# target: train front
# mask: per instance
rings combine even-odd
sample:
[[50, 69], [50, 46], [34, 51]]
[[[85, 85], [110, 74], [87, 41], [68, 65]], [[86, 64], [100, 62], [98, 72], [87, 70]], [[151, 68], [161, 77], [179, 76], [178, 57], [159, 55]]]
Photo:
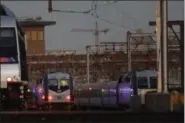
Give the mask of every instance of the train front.
[[45, 76], [43, 82], [43, 88], [42, 90], [39, 86], [40, 92], [43, 90], [43, 95], [40, 95], [40, 102], [44, 103], [45, 107], [46, 105], [52, 107], [52, 109], [58, 109], [67, 107], [73, 104], [73, 82], [71, 76], [68, 74], [58, 72], [56, 73], [50, 73]]
[[[14, 20], [12, 17], [4, 16], [0, 16], [0, 22], [1, 20], [0, 29], [0, 73], [0, 87], [1, 93], [0, 97], [2, 104], [3, 102], [2, 106], [10, 109], [17, 108], [19, 108], [21, 105], [21, 100], [23, 97], [22, 93], [23, 93], [22, 89], [23, 89], [20, 82], [21, 81], [20, 74], [20, 67], [19, 63], [17, 41], [16, 28], [17, 27], [13, 26], [13, 19]], [[11, 22], [12, 22], [12, 23], [8, 23]]]

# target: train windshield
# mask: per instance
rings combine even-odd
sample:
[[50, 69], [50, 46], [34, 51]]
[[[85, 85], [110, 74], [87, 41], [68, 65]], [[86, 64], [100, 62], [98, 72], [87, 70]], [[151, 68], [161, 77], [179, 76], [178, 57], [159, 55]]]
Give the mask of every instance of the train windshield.
[[60, 85], [60, 90], [63, 91], [67, 91], [65, 90], [69, 89], [69, 80], [67, 79], [60, 79], [59, 83]]
[[48, 82], [48, 86], [58, 86], [58, 82], [57, 79], [49, 79]]
[[157, 87], [157, 77], [150, 77], [150, 88], [152, 89], [156, 89]]
[[138, 88], [141, 89], [147, 89], [148, 87], [148, 81], [147, 77], [138, 77], [137, 80], [138, 84]]
[[1, 28], [0, 31], [0, 47], [11, 47], [16, 45], [16, 41], [15, 28]]
[[16, 39], [15, 28], [0, 28], [0, 64], [4, 64], [17, 63], [18, 61], [17, 54], [17, 50]]

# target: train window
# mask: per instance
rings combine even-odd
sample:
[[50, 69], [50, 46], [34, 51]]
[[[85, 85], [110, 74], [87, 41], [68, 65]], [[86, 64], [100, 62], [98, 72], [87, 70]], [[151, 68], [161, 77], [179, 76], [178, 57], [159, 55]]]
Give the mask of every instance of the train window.
[[156, 89], [157, 87], [157, 77], [150, 77], [150, 88], [152, 89]]
[[137, 77], [138, 87], [139, 89], [143, 89], [148, 88], [148, 82], [147, 77]]
[[66, 80], [62, 79], [61, 81], [60, 79], [60, 86], [68, 86], [68, 80]]
[[1, 28], [0, 31], [0, 47], [15, 46], [16, 44], [15, 30], [12, 28]]
[[58, 86], [58, 80], [56, 79], [48, 79], [48, 85], [51, 86]]

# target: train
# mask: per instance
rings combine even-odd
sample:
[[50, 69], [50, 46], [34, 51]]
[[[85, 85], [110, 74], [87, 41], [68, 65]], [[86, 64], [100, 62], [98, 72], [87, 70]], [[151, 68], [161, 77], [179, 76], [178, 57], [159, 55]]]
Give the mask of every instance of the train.
[[28, 86], [28, 72], [27, 65], [26, 48], [25, 43], [26, 45], [26, 40], [24, 32], [18, 22], [13, 12], [5, 6], [1, 4], [0, 5], [0, 56], [0, 86], [0, 110], [10, 109], [10, 110], [14, 109], [19, 110], [24, 108], [25, 107], [25, 103]]
[[42, 80], [42, 83], [37, 86], [33, 88], [32, 89], [35, 94], [37, 107], [41, 109], [46, 109], [50, 108], [55, 109], [59, 109], [67, 107], [73, 104], [74, 102], [73, 80], [72, 76], [68, 73], [60, 72], [49, 72], [45, 74]]
[[75, 95], [74, 102], [76, 106], [81, 107], [89, 107], [110, 108], [123, 109], [127, 109], [131, 107], [132, 101], [132, 97], [139, 95], [141, 98], [141, 105], [145, 105], [145, 97], [146, 93], [151, 92], [156, 92], [157, 88], [157, 75], [155, 70], [147, 69], [141, 69], [143, 70], [138, 70], [127, 73], [128, 74], [121, 75], [118, 81], [113, 81], [102, 83], [89, 83], [75, 86]]

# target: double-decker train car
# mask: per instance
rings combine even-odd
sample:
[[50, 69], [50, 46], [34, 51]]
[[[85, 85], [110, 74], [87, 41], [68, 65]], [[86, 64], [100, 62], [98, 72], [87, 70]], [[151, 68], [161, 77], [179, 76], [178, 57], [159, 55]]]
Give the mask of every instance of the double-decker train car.
[[39, 107], [43, 107], [45, 108], [49, 106], [53, 108], [58, 108], [56, 109], [63, 108], [66, 106], [72, 105], [74, 101], [73, 81], [73, 80], [70, 74], [61, 72], [49, 72], [51, 73], [46, 73], [43, 78], [42, 84], [37, 86], [35, 93], [37, 96], [37, 103]]
[[0, 5], [0, 72], [0, 92], [1, 90], [0, 97], [0, 104], [1, 108], [5, 108], [5, 107], [10, 109], [17, 108], [23, 108], [25, 99], [24, 101], [24, 95], [26, 91], [27, 87], [28, 77], [27, 63], [26, 58], [26, 47], [25, 45], [26, 41], [24, 33], [14, 15], [9, 9], [2, 5]]
[[144, 104], [144, 98], [146, 93], [150, 91], [155, 91], [157, 87], [156, 72], [153, 70], [143, 69], [145, 70], [139, 70], [130, 72], [124, 75], [121, 75], [118, 81], [114, 81], [102, 83], [95, 83], [85, 84], [79, 85], [75, 87], [75, 96], [74, 100], [76, 105], [80, 107], [88, 107], [86, 106], [92, 107], [107, 108], [111, 108], [128, 109], [130, 106], [132, 100], [132, 96], [136, 95], [140, 95], [142, 99], [141, 98], [142, 102], [140, 103]]

